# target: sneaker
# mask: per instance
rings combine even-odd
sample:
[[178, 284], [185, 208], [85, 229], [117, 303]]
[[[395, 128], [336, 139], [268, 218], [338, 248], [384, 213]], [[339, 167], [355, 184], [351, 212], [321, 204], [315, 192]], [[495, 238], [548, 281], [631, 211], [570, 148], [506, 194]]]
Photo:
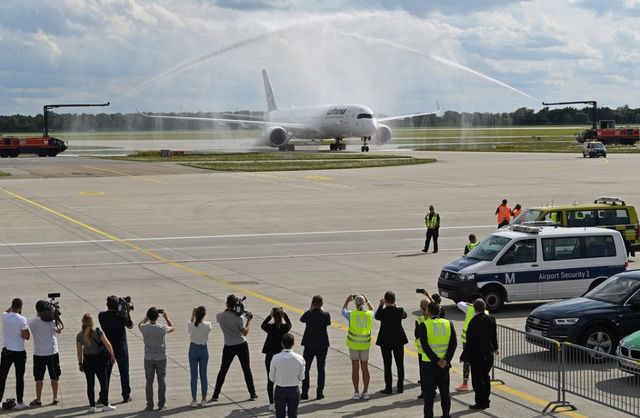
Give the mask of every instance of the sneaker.
[[465, 383], [461, 384], [457, 387], [454, 389], [457, 391], [469, 391], [469, 387], [468, 384], [463, 384]]
[[87, 412], [88, 413], [94, 413], [96, 412], [96, 408], [97, 407], [93, 406], [89, 408]]
[[363, 392], [362, 395], [362, 399], [365, 400], [369, 400], [370, 398], [370, 397], [367, 392]]
[[354, 400], [360, 400], [360, 394], [357, 392], [356, 391], [351, 399]]
[[250, 401], [254, 401], [258, 399], [258, 395], [254, 393], [255, 394], [251, 394], [249, 399]]
[[30, 402], [29, 406], [33, 408], [34, 407], [40, 407], [42, 406], [42, 402], [38, 400], [35, 399]]
[[158, 409], [159, 411], [166, 410], [169, 408], [167, 407], [169, 406], [165, 405], [160, 406], [159, 404]]
[[268, 411], [274, 411], [275, 409], [275, 405], [273, 404], [269, 404], [268, 409]]
[[21, 410], [29, 408], [30, 407], [26, 404], [22, 402], [23, 403], [17, 403], [14, 409]]
[[218, 400], [218, 395], [214, 395], [210, 398], [209, 402], [217, 402]]
[[207, 406], [207, 402], [206, 399], [203, 399], [200, 403], [199, 405], [202, 407], [206, 407]]
[[102, 409], [102, 412], [108, 412], [116, 410], [116, 407], [109, 404], [105, 405], [104, 405]]
[[98, 408], [104, 406], [104, 403], [102, 399], [101, 398], [98, 398], [97, 402], [96, 400], [96, 407]]
[[196, 400], [193, 400], [190, 405], [192, 406], [190, 407], [196, 408], [200, 405], [199, 404]]

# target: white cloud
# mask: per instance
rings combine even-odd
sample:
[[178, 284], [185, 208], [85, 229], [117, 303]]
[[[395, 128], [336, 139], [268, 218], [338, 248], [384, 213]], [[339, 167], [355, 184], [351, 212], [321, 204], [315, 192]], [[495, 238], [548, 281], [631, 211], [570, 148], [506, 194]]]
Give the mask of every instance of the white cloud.
[[[268, 67], [281, 105], [299, 106], [334, 101], [363, 102], [384, 113], [412, 112], [431, 109], [437, 97], [445, 109], [475, 111], [508, 111], [524, 106], [537, 108], [541, 104], [464, 71], [424, 58], [431, 54], [468, 66], [536, 97], [562, 100], [593, 98], [606, 105], [640, 107], [640, 100], [631, 89], [622, 88], [625, 82], [635, 83], [640, 56], [636, 51], [640, 35], [634, 16], [639, 0], [617, 0], [621, 8], [607, 8], [607, 21], [616, 25], [602, 25], [602, 6], [593, 0], [565, 2], [554, 0], [526, 1], [493, 0], [433, 2], [413, 1], [279, 0], [225, 1], [181, 0], [65, 0], [44, 3], [35, 0], [12, 0], [0, 3], [0, 43], [6, 55], [14, 57], [0, 74], [0, 88], [10, 88], [12, 94], [0, 98], [0, 114], [41, 112], [41, 105], [32, 98], [49, 102], [82, 100], [99, 101], [113, 99], [135, 86], [181, 64], [246, 39], [304, 21], [303, 25], [221, 54], [151, 84], [115, 101], [109, 111], [132, 111], [134, 104], [151, 111], [262, 109], [264, 105], [260, 69]], [[373, 38], [382, 38], [424, 52], [416, 55], [401, 49], [342, 36], [343, 31]]]

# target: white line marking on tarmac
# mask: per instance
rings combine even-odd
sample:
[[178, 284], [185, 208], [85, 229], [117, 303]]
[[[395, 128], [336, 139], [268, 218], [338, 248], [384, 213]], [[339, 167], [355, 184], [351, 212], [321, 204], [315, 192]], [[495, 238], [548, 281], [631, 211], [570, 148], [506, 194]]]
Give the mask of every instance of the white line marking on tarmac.
[[[231, 238], [247, 238], [264, 237], [287, 236], [321, 235], [344, 234], [371, 233], [425, 231], [425, 228], [395, 228], [393, 229], [378, 229], [356, 230], [315, 231], [299, 232], [265, 233], [243, 234], [214, 235], [194, 236], [157, 237], [124, 239], [121, 241], [132, 242], [156, 241], [179, 240], [218, 239]], [[99, 240], [84, 240], [62, 241], [29, 242], [9, 243], [0, 243], [0, 247], [19, 246], [53, 245], [74, 244], [108, 243], [114, 241], [105, 239]], [[472, 225], [470, 226], [457, 226], [441, 227], [440, 230], [456, 229], [495, 228], [495, 225]]]
[[[197, 259], [193, 258], [191, 259], [169, 260], [174, 263], [222, 262], [225, 261], [239, 261], [254, 260], [277, 259], [303, 258], [322, 257], [351, 256], [383, 255], [384, 254], [403, 254], [419, 256], [427, 254], [405, 250], [392, 250], [388, 251], [354, 252], [305, 254], [296, 255], [292, 254], [286, 255], [258, 256], [213, 258]], [[102, 267], [115, 266], [138, 265], [145, 265], [166, 264], [166, 261], [158, 261], [152, 260], [150, 261], [141, 261], [102, 263], [74, 264], [44, 265], [17, 266], [11, 267], [0, 267], [0, 271], [11, 270], [45, 269], [64, 268]], [[459, 248], [453, 249], [440, 249], [440, 251], [451, 251], [460, 252]]]

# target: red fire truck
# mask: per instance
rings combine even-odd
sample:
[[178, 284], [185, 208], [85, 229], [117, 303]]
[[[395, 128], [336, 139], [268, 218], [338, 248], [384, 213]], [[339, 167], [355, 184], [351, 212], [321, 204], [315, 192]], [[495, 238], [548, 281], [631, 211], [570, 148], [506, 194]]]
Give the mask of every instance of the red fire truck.
[[597, 117], [597, 101], [572, 101], [570, 102], [543, 103], [544, 106], [551, 105], [584, 104], [588, 104], [592, 105], [591, 117], [592, 121], [592, 128], [586, 130], [576, 135], [576, 141], [580, 143], [591, 141], [599, 141], [606, 145], [614, 144], [633, 145], [640, 140], [640, 130], [637, 128], [617, 128], [615, 120], [600, 120], [598, 124], [596, 123]]
[[47, 156], [54, 157], [67, 149], [67, 145], [65, 141], [54, 137], [50, 137], [48, 131], [48, 115], [50, 109], [62, 107], [81, 107], [108, 106], [109, 102], [101, 104], [56, 104], [46, 105], [43, 107], [44, 127], [43, 135], [39, 137], [30, 137], [24, 138], [12, 136], [5, 137], [0, 134], [0, 157], [4, 158], [11, 157], [18, 157], [18, 155], [27, 153], [36, 154], [43, 158]]

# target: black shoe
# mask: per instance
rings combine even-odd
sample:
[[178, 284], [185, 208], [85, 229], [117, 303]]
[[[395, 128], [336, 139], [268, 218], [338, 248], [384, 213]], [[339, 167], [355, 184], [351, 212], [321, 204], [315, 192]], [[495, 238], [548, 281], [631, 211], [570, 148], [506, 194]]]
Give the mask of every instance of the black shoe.
[[210, 398], [209, 402], [214, 402], [218, 401], [218, 396], [220, 396], [215, 394]]
[[420, 395], [418, 395], [417, 399], [423, 399], [424, 397], [423, 393], [420, 393]]
[[129, 396], [125, 397], [123, 397], [123, 399], [122, 403], [127, 403], [132, 401], [132, 398]]
[[402, 394], [403, 392], [403, 387], [398, 387], [397, 389], [397, 393]]
[[439, 252], [436, 250], [433, 251], [434, 254]]
[[316, 400], [320, 400], [324, 399], [325, 396], [321, 393], [319, 393], [318, 395], [317, 393]]
[[391, 389], [383, 389], [378, 392], [382, 394], [387, 394], [391, 395], [393, 393]]
[[309, 397], [308, 393], [303, 393], [300, 395], [300, 399], [303, 400], [308, 400], [309, 398]]
[[255, 394], [250, 394], [250, 398], [249, 399], [250, 401], [254, 401], [258, 399], [258, 395], [254, 393]]
[[421, 251], [425, 253], [429, 252], [427, 251], [429, 250], [425, 248], [424, 247]]
[[478, 405], [476, 404], [474, 404], [469, 406], [469, 409], [478, 410], [483, 410], [487, 409], [487, 407]]

